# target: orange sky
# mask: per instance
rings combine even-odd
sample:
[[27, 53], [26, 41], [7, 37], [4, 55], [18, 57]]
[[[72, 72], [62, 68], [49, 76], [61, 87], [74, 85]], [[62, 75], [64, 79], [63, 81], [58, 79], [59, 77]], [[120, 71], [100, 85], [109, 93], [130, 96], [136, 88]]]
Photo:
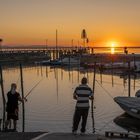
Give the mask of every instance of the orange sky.
[[55, 30], [58, 29], [58, 45], [65, 46], [71, 46], [71, 40], [73, 39], [74, 45], [78, 45], [78, 41], [82, 43], [81, 37], [81, 33], [82, 29], [86, 29], [88, 37], [90, 42], [89, 45], [94, 46], [106, 46], [111, 45], [111, 42], [116, 42], [116, 46], [140, 46], [140, 0], [26, 0], [0, 0], [0, 15], [1, 19], [0, 26], [0, 38], [3, 38], [3, 45], [41, 45], [45, 44], [45, 40], [48, 39], [48, 45], [51, 46], [55, 45]]

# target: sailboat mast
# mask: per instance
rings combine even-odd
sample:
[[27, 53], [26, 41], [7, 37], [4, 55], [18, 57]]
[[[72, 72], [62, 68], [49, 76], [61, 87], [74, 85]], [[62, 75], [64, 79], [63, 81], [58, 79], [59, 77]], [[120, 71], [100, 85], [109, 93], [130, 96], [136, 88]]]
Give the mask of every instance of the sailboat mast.
[[56, 28], [56, 60], [58, 57], [58, 32]]

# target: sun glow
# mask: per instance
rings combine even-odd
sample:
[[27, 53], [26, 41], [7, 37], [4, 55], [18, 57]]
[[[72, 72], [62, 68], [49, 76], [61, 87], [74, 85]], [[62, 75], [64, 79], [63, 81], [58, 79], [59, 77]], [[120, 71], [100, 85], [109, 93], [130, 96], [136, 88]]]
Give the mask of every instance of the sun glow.
[[110, 42], [109, 44], [111, 45], [109, 45], [111, 48], [111, 54], [114, 54], [115, 53], [115, 49], [118, 45], [117, 42]]
[[111, 54], [114, 54], [115, 52], [115, 48], [113, 46], [111, 49]]

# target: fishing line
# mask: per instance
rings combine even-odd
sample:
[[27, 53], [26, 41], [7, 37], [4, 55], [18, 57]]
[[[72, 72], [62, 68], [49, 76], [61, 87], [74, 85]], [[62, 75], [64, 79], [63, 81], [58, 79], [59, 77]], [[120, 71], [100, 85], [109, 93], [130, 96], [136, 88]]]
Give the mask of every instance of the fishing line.
[[[24, 98], [27, 98], [36, 87], [40, 84], [43, 79], [43, 77], [40, 81], [35, 84], [35, 87], [34, 85], [26, 95]], [[20, 102], [19, 105], [21, 104]]]
[[32, 91], [38, 86], [43, 79], [43, 77], [40, 81], [35, 84], [35, 87], [34, 85], [32, 89], [31, 87], [31, 90], [26, 94], [25, 98], [29, 96]]

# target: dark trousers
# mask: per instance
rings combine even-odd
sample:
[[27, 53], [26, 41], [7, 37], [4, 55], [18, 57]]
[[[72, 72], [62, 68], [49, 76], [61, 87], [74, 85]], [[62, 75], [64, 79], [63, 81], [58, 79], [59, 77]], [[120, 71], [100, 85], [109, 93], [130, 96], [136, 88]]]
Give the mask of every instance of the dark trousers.
[[77, 131], [79, 123], [82, 117], [81, 129], [81, 132], [85, 132], [86, 131], [85, 127], [86, 127], [87, 120], [89, 108], [84, 109], [76, 108], [75, 111], [73, 119], [73, 130], [71, 131]]

